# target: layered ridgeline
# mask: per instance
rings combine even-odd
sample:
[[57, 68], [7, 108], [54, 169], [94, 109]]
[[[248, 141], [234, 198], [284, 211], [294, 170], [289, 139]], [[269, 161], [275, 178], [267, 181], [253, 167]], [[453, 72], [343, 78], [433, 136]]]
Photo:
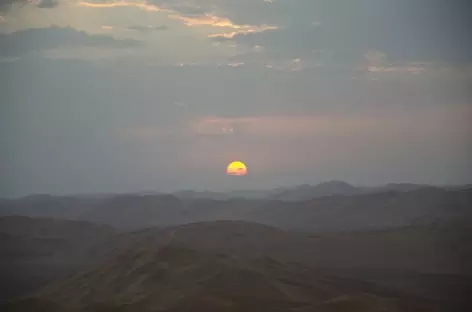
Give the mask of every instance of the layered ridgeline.
[[333, 194], [305, 200], [257, 199], [238, 198], [226, 199], [197, 198], [190, 196], [140, 194], [88, 197], [68, 197], [38, 196], [0, 202], [0, 211], [8, 216], [0, 218], [0, 301], [6, 302], [0, 310], [13, 311], [256, 311], [268, 309], [272, 311], [468, 311], [466, 293], [472, 286], [472, 217], [472, 188], [447, 189], [395, 185], [403, 190], [382, 190], [348, 194]]
[[471, 234], [468, 224], [462, 222], [371, 231], [318, 235], [290, 232], [264, 225], [239, 221], [215, 221], [189, 224], [160, 229], [153, 228], [115, 235], [87, 247], [84, 252], [92, 261], [87, 268], [60, 280], [55, 280], [26, 298], [15, 300], [3, 306], [6, 311], [241, 311], [258, 311], [269, 308], [273, 311], [461, 311], [466, 305], [466, 290], [471, 284], [472, 271], [466, 266], [472, 259], [470, 244]]
[[[366, 229], [379, 229], [432, 223], [438, 221], [471, 217], [472, 188], [445, 189], [412, 185], [389, 185], [394, 190], [376, 189], [362, 189], [353, 187], [340, 182], [333, 182], [315, 187], [318, 191], [323, 188], [329, 196], [318, 195], [308, 200], [292, 201], [272, 198], [286, 197], [288, 191], [277, 191], [266, 199], [252, 199], [242, 198], [222, 199], [202, 198], [198, 196], [158, 195], [141, 195], [137, 194], [95, 197], [66, 197], [38, 196], [15, 200], [5, 200], [0, 203], [0, 215], [20, 215], [40, 217], [49, 217], [87, 221], [105, 224], [124, 229], [135, 229], [154, 226], [169, 226], [201, 221], [230, 220], [242, 220], [267, 224], [286, 229], [322, 232], [348, 231]], [[334, 190], [346, 191], [340, 194], [333, 194]], [[215, 194], [205, 194], [211, 196]]]

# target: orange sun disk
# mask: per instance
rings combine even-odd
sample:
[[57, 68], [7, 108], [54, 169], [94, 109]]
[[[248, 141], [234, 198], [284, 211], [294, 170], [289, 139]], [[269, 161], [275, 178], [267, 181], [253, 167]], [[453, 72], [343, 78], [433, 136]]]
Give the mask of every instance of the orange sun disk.
[[227, 174], [233, 176], [243, 176], [247, 174], [247, 168], [245, 164], [241, 161], [234, 161], [230, 163], [227, 168]]

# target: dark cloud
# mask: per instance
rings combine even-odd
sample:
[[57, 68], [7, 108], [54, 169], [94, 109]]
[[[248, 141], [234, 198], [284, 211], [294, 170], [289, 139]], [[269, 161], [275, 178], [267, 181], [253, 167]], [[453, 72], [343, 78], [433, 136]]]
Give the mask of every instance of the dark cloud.
[[166, 25], [152, 26], [148, 26], [135, 25], [128, 27], [128, 30], [138, 31], [139, 32], [148, 34], [149, 33], [156, 31], [161, 31], [168, 30], [168, 28]]
[[58, 6], [58, 1], [54, 0], [41, 0], [37, 6], [39, 8], [46, 8], [44, 9], [50, 8], [54, 8]]
[[277, 21], [282, 21], [279, 17], [283, 15], [284, 6], [278, 5], [275, 1], [271, 4], [261, 0], [257, 1], [251, 0], [240, 0], [238, 1], [228, 0], [149, 0], [149, 2], [164, 8], [176, 11], [185, 16], [194, 17], [203, 16], [207, 14], [214, 14], [221, 16], [227, 17], [239, 24], [262, 24]]
[[120, 48], [135, 47], [141, 44], [137, 41], [128, 39], [124, 40], [119, 40], [107, 35], [94, 35], [71, 28], [54, 27], [23, 30], [8, 34], [0, 34], [0, 56], [7, 57], [15, 57], [24, 55], [34, 51], [46, 50], [64, 46], [70, 47], [89, 46], [97, 47]]
[[[472, 4], [465, 0], [448, 1], [444, 0], [341, 0], [337, 1], [305, 0], [294, 1], [288, 0], [277, 0], [270, 3], [262, 1], [244, 0], [237, 1], [225, 0], [177, 1], [153, 0], [153, 3], [170, 8], [184, 14], [188, 10], [197, 14], [213, 13], [219, 16], [228, 18], [235, 23], [257, 25], [265, 24], [278, 26], [279, 30], [256, 33], [241, 33], [232, 39], [251, 45], [261, 45], [278, 53], [284, 52], [287, 56], [304, 55], [313, 50], [323, 51], [336, 61], [361, 59], [366, 50], [381, 50], [393, 61], [423, 61], [455, 63], [472, 62], [472, 42], [469, 38], [469, 32], [472, 28]], [[220, 36], [212, 40], [228, 40], [228, 37]]]
[[[11, 10], [12, 5], [16, 4], [21, 5], [25, 5], [31, 2], [27, 0], [0, 0], [0, 13], [6, 13]], [[36, 6], [39, 8], [44, 9], [48, 9], [57, 7], [59, 3], [58, 2], [57, 0], [41, 0]]]
[[4, 13], [9, 12], [13, 4], [17, 4], [24, 5], [28, 3], [28, 0], [0, 0], [0, 13]]
[[192, 5], [188, 2], [184, 3], [170, 3], [166, 1], [163, 1], [153, 0], [152, 3], [156, 4], [161, 3], [162, 6], [176, 11], [180, 14], [184, 16], [191, 17], [195, 17], [202, 16], [209, 12], [211, 12], [211, 8], [206, 6], [201, 6], [200, 7], [201, 3], [197, 5]]

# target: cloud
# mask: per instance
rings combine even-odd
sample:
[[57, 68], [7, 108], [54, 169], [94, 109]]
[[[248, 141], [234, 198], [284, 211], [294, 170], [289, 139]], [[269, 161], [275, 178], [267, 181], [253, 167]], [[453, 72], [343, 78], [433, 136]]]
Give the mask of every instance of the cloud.
[[[123, 1], [114, 1], [98, 2], [82, 1], [78, 3], [79, 6], [95, 8], [136, 7], [151, 12], [162, 12], [167, 13], [169, 18], [182, 21], [187, 27], [201, 27], [216, 28], [220, 32], [208, 35], [212, 38], [232, 38], [238, 34], [259, 33], [264, 31], [277, 29], [277, 26], [260, 23], [256, 21], [252, 24], [244, 23], [236, 23], [225, 15], [223, 11], [216, 9], [219, 7], [219, 3], [212, 4], [206, 1], [195, 3], [191, 1], [182, 2], [180, 1], [157, 1], [145, 2]], [[139, 31], [146, 30], [140, 27]]]
[[419, 74], [424, 72], [430, 68], [429, 64], [425, 63], [415, 62], [397, 62], [395, 63], [389, 62], [388, 58], [386, 54], [380, 51], [367, 51], [364, 56], [366, 62], [365, 69], [366, 72], [375, 74], [394, 73], [404, 73]]
[[147, 34], [156, 31], [161, 31], [168, 30], [168, 28], [166, 25], [152, 26], [133, 25], [126, 28], [129, 30], [136, 31], [141, 33], [145, 33]]
[[[322, 51], [326, 62], [345, 63], [357, 63], [363, 61], [364, 51], [375, 50], [384, 51], [393, 62], [423, 62], [472, 63], [472, 42], [469, 38], [468, 29], [472, 28], [471, 5], [464, 1], [458, 1], [450, 4], [441, 1], [409, 0], [390, 1], [384, 0], [332, 1], [294, 1], [282, 0], [266, 6], [266, 12], [259, 12], [261, 21], [279, 26], [277, 30], [255, 33], [240, 33], [228, 36], [214, 36], [213, 39], [218, 41], [230, 39], [248, 46], [261, 45], [272, 51], [285, 54], [289, 58], [307, 55], [314, 51]], [[226, 7], [227, 17], [236, 22], [254, 23], [255, 17], [251, 21], [242, 17], [244, 11], [249, 12], [252, 7], [245, 1], [231, 6], [228, 1], [222, 1], [220, 7]], [[280, 10], [281, 6], [286, 8], [285, 13]]]
[[106, 35], [93, 35], [67, 27], [63, 28], [54, 26], [47, 28], [28, 29], [6, 34], [0, 34], [0, 56], [7, 57], [13, 57], [22, 56], [35, 51], [47, 50], [62, 47], [82, 47], [80, 46], [90, 47], [123, 48], [136, 47], [140, 45], [139, 41], [129, 39], [123, 40]]
[[177, 19], [183, 21], [186, 26], [191, 27], [198, 27], [205, 26], [213, 28], [226, 29], [226, 31], [208, 35], [208, 37], [216, 40], [220, 38], [226, 39], [230, 39], [236, 36], [241, 34], [258, 33], [264, 32], [270, 30], [274, 30], [278, 28], [278, 27], [274, 25], [254, 24], [238, 24], [226, 17], [219, 16], [213, 13], [205, 13], [201, 15], [194, 16], [190, 16], [183, 15], [179, 13], [170, 15], [171, 18]]
[[41, 0], [37, 5], [38, 8], [46, 8], [44, 9], [50, 8], [54, 8], [58, 6], [59, 2], [55, 0]]
[[[357, 116], [327, 115], [286, 115], [282, 116], [268, 115], [237, 117], [207, 116], [198, 117], [190, 121], [187, 125], [180, 124], [178, 129], [172, 126], [166, 127], [141, 127], [129, 128], [119, 134], [127, 138], [149, 140], [170, 136], [179, 137], [192, 137], [197, 136], [218, 138], [219, 137], [250, 138], [255, 140], [277, 138], [281, 140], [304, 139], [343, 139], [352, 136], [360, 137], [364, 136], [377, 140], [383, 140], [393, 135], [400, 136], [404, 134], [425, 131], [436, 134], [443, 130], [438, 130], [435, 126], [438, 122], [451, 124], [459, 119], [461, 114], [469, 117], [472, 111], [470, 107], [462, 107], [440, 108], [431, 107], [419, 113], [414, 113], [410, 115]], [[420, 118], [425, 124], [419, 130], [417, 126]], [[450, 129], [452, 134], [455, 130]]]
[[312, 137], [318, 135], [343, 135], [347, 129], [349, 134], [355, 131], [365, 131], [376, 124], [380, 124], [385, 121], [364, 119], [349, 117], [327, 117], [313, 115], [315, 116], [265, 116], [243, 117], [232, 118], [218, 117], [207, 117], [199, 119], [192, 128], [192, 132], [199, 135], [234, 135], [232, 134], [248, 135], [252, 137], [268, 137], [289, 138], [293, 137], [297, 138], [308, 137]]
[[148, 11], [155, 12], [164, 12], [168, 11], [157, 6], [143, 1], [113, 1], [99, 2], [83, 1], [78, 2], [78, 6], [86, 7], [91, 8], [106, 8], [129, 7], [134, 7]]
[[188, 0], [184, 1], [174, 0], [152, 0], [151, 2], [157, 5], [172, 9], [174, 11], [186, 16], [201, 16], [210, 13], [214, 15], [226, 17], [236, 24], [248, 24], [252, 25], [265, 24], [276, 24], [283, 19], [277, 17], [281, 16], [285, 10], [293, 8], [292, 1], [282, 1], [281, 5], [278, 3], [270, 3], [262, 1], [246, 0], [232, 1], [234, 0]]
[[29, 1], [27, 0], [0, 0], [0, 13], [7, 13], [11, 9], [14, 4], [22, 5], [26, 5]]
[[[438, 0], [358, 0], [325, 1], [321, 0], [279, 0], [275, 1], [253, 0], [126, 0], [106, 1], [79, 0], [78, 6], [101, 9], [129, 7], [144, 10], [151, 13], [158, 12], [165, 13], [171, 18], [181, 21], [189, 27], [199, 27], [204, 30], [195, 34], [209, 37], [216, 42], [231, 40], [239, 44], [238, 48], [252, 47], [256, 45], [265, 46], [266, 53], [283, 54], [286, 59], [301, 58], [305, 60], [312, 57], [313, 51], [322, 54], [324, 63], [334, 63], [357, 64], [362, 63], [365, 51], [374, 50], [385, 51], [392, 63], [429, 62], [462, 63], [472, 63], [472, 41], [468, 39], [468, 29], [472, 28], [472, 11], [467, 1], [457, 1], [450, 3]], [[380, 69], [372, 66], [373, 71], [394, 72], [392, 71], [408, 71], [406, 67], [394, 70], [391, 66]], [[50, 8], [56, 0], [43, 0], [39, 5]], [[1, 0], [3, 5], [9, 6], [12, 2], [27, 3], [22, 0]], [[149, 32], [143, 28], [135, 31]]]
[[38, 0], [34, 1], [30, 0], [0, 0], [0, 13], [8, 13], [14, 4], [22, 6], [32, 3], [36, 4], [36, 7], [42, 9], [49, 9], [57, 7], [59, 3], [57, 0]]
[[372, 73], [409, 73], [418, 74], [424, 71], [425, 71], [425, 67], [410, 65], [412, 66], [381, 66], [383, 67], [375, 66], [368, 66], [367, 70]]
[[222, 33], [212, 34], [207, 37], [211, 38], [217, 41], [225, 41], [230, 40], [234, 38], [239, 35], [243, 35], [251, 33], [259, 33], [271, 30], [275, 30], [279, 28], [278, 27], [273, 25], [262, 25], [258, 26], [244, 25], [235, 25], [240, 27], [232, 27], [232, 28], [237, 30]]

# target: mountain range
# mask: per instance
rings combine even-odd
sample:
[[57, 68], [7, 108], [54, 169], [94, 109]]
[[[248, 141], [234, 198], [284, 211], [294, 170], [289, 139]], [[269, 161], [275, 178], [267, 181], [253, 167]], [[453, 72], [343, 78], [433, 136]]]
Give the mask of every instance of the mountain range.
[[[397, 190], [383, 189], [358, 192], [348, 185], [335, 182], [319, 188], [330, 194], [307, 199], [287, 199], [287, 190], [275, 190], [269, 198], [195, 198], [173, 194], [127, 194], [95, 197], [79, 196], [61, 197], [41, 195], [1, 202], [0, 233], [0, 311], [98, 311], [153, 311], [172, 312], [195, 311], [413, 311], [468, 311], [472, 309], [467, 294], [472, 287], [472, 200], [472, 189], [465, 187], [450, 188], [397, 186]], [[308, 188], [303, 187], [295, 192], [305, 194]], [[337, 194], [333, 190], [342, 189], [345, 193]], [[273, 198], [284, 195], [285, 200]]]
[[[407, 191], [378, 190], [353, 194], [355, 188], [343, 184], [344, 194], [333, 194], [333, 190], [340, 186], [337, 182], [333, 184], [325, 184], [317, 189], [322, 189], [332, 195], [320, 196], [305, 200], [258, 199], [236, 198], [225, 199], [199, 198], [183, 198], [170, 194], [145, 195], [127, 194], [99, 198], [36, 196], [0, 202], [0, 216], [17, 215], [66, 219], [71, 220], [80, 220], [109, 225], [122, 229], [136, 229], [154, 226], [162, 227], [201, 221], [232, 220], [241, 220], [271, 225], [285, 229], [321, 232], [349, 231], [361, 229], [378, 229], [419, 224], [428, 224], [437, 220], [461, 218], [468, 218], [472, 215], [469, 208], [472, 200], [472, 188], [450, 190], [433, 187], [422, 187]], [[275, 197], [288, 196], [285, 191]]]

